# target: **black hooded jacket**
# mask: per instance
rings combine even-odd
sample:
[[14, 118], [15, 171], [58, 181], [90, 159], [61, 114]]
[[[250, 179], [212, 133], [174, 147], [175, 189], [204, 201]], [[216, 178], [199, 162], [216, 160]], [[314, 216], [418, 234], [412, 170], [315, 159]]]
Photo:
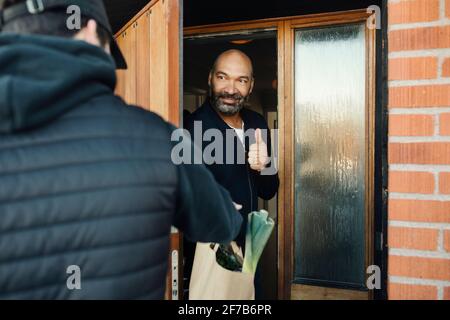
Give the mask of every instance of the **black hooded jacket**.
[[[241, 216], [235, 211], [228, 192], [216, 184], [210, 172], [202, 165], [174, 165], [170, 155], [174, 144], [170, 140], [174, 128], [154, 114], [126, 104], [113, 93], [116, 83], [114, 61], [101, 49], [81, 41], [48, 36], [1, 34], [0, 39], [0, 299], [162, 299], [164, 295], [171, 225], [178, 227], [191, 241], [216, 242], [227, 242], [236, 237], [241, 225]], [[80, 268], [81, 291], [67, 285], [72, 265]]]

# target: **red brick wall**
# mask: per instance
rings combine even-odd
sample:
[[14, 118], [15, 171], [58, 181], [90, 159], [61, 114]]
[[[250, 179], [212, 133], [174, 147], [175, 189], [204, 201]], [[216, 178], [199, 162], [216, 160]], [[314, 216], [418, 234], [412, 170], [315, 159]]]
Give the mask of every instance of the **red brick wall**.
[[389, 225], [388, 295], [390, 299], [450, 299], [450, 0], [389, 0], [388, 8], [389, 24], [388, 36], [389, 48], [389, 205], [388, 211]]

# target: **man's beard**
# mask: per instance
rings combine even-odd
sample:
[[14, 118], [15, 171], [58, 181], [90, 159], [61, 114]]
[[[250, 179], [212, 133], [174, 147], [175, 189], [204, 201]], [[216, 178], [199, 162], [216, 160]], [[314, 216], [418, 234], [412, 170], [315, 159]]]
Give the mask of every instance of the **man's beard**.
[[[234, 115], [240, 112], [244, 106], [245, 102], [248, 100], [248, 96], [243, 96], [238, 93], [234, 94], [220, 93], [215, 93], [212, 89], [210, 92], [211, 102], [214, 108], [224, 115]], [[225, 99], [232, 99], [237, 102], [233, 104], [227, 104], [222, 101]]]

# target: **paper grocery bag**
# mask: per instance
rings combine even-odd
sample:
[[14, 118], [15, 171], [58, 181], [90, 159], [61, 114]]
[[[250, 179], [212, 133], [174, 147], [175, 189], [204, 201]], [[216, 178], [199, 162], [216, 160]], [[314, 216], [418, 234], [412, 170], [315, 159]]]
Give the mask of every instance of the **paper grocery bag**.
[[[226, 269], [217, 263], [216, 258], [216, 252], [219, 248], [219, 244], [215, 244], [211, 249], [211, 243], [197, 243], [190, 282], [189, 291], [189, 300], [254, 300], [255, 296], [254, 283], [254, 275], [250, 273], [235, 272]], [[233, 250], [242, 257], [242, 251], [237, 247], [236, 243], [232, 243]]]

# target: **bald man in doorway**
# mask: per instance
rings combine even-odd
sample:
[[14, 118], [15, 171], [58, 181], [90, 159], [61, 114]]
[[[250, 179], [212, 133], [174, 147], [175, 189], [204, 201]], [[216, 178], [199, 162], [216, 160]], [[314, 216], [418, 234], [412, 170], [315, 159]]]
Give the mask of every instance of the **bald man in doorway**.
[[[269, 172], [271, 151], [270, 131], [266, 121], [263, 116], [245, 107], [253, 90], [255, 82], [252, 61], [246, 54], [238, 50], [228, 50], [219, 55], [212, 67], [208, 78], [209, 92], [208, 98], [204, 104], [192, 114], [184, 124], [194, 141], [202, 141], [200, 147], [203, 151], [210, 142], [195, 138], [195, 134], [201, 132], [203, 138], [203, 133], [210, 129], [218, 129], [223, 135], [223, 160], [205, 165], [213, 174], [218, 183], [230, 192], [233, 201], [242, 207], [240, 212], [245, 220], [236, 241], [245, 251], [245, 237], [247, 225], [247, 217], [250, 212], [258, 210], [258, 197], [268, 201], [275, 196], [278, 190], [279, 182], [278, 174], [274, 171]], [[186, 270], [185, 274], [189, 279], [195, 250], [195, 244], [185, 241]], [[257, 300], [264, 298], [262, 294], [259, 267], [255, 277], [255, 296]], [[234, 152], [231, 157], [234, 161], [230, 162], [230, 152]], [[243, 161], [238, 161], [241, 153]], [[201, 123], [201, 130], [197, 129]]]

